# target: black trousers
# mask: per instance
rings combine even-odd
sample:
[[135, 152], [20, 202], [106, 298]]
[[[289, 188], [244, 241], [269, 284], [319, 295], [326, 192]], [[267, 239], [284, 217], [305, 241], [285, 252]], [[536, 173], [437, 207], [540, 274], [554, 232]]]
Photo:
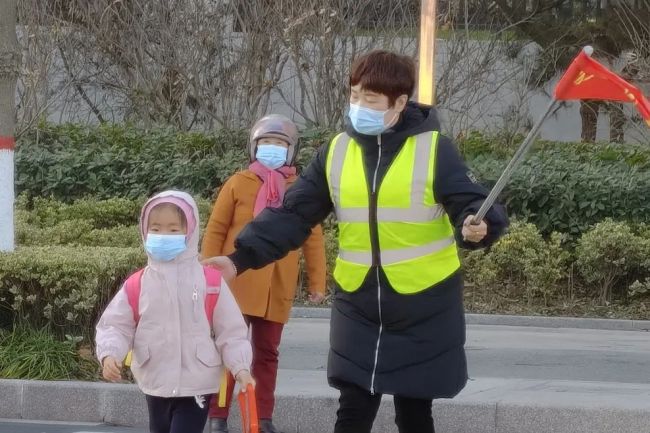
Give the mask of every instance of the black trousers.
[[[368, 391], [353, 384], [336, 380], [333, 384], [340, 392], [339, 405], [334, 433], [370, 433], [380, 405], [382, 396], [377, 394], [373, 395]], [[432, 415], [432, 400], [417, 399], [394, 396], [394, 402], [396, 415], [395, 422], [400, 433], [434, 433], [434, 425]]]
[[[203, 401], [194, 397], [163, 398], [146, 395], [146, 399], [149, 413], [149, 427], [151, 433], [202, 433], [206, 424], [208, 413], [210, 396], [204, 396]], [[200, 406], [201, 402], [203, 407]]]

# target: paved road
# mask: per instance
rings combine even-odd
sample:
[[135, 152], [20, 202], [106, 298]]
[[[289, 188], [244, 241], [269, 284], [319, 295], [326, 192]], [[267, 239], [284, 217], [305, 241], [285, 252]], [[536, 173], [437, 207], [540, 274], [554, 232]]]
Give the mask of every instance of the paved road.
[[[636, 383], [650, 383], [650, 333], [642, 331], [622, 331], [575, 329], [556, 329], [528, 327], [468, 325], [467, 349], [470, 377], [483, 377], [593, 381]], [[283, 339], [280, 367], [286, 369], [313, 370], [326, 369], [329, 325], [326, 319], [293, 319], [287, 327]]]
[[[582, 329], [471, 325], [468, 328], [467, 348], [470, 376], [489, 378], [587, 381], [610, 382], [616, 387], [615, 382], [650, 384], [650, 332], [640, 331], [619, 331]], [[326, 367], [329, 326], [329, 319], [293, 319], [287, 327], [283, 339], [280, 367], [285, 370], [281, 373], [280, 385], [287, 385], [303, 376], [305, 389], [317, 387], [314, 380], [325, 386], [325, 378], [321, 376]], [[0, 433], [144, 433], [146, 430], [84, 424], [68, 425], [53, 423], [29, 423], [0, 420]]]

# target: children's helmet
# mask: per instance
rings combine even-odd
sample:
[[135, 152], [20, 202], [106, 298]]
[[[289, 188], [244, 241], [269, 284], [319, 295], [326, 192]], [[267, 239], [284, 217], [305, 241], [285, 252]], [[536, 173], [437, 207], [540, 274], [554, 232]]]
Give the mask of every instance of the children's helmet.
[[250, 159], [254, 162], [256, 153], [258, 141], [263, 138], [279, 138], [285, 141], [289, 144], [286, 165], [293, 165], [298, 152], [299, 137], [296, 125], [288, 118], [282, 115], [276, 114], [271, 114], [259, 119], [251, 129], [249, 144]]

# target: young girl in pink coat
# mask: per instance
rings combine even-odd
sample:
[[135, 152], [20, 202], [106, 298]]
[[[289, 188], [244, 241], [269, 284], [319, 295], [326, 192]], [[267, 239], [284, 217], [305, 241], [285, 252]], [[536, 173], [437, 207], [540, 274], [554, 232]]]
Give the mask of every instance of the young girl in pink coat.
[[[250, 373], [252, 358], [251, 346], [247, 338], [247, 328], [238, 306], [225, 281], [221, 280], [220, 288], [208, 288], [203, 268], [198, 260], [199, 224], [196, 202], [188, 194], [176, 191], [167, 191], [152, 197], [142, 209], [140, 227], [149, 262], [139, 281], [139, 301], [134, 315], [133, 298], [124, 285], [107, 307], [97, 326], [96, 342], [98, 359], [102, 365], [104, 378], [110, 381], [120, 381], [122, 362], [131, 349], [133, 353], [131, 369], [139, 387], [147, 397], [151, 433], [199, 433], [203, 431], [207, 419], [210, 395], [215, 394], [219, 389], [222, 368], [227, 368], [235, 377], [242, 389], [254, 383]], [[216, 289], [220, 293], [212, 315], [212, 328], [204, 304], [207, 291]]]

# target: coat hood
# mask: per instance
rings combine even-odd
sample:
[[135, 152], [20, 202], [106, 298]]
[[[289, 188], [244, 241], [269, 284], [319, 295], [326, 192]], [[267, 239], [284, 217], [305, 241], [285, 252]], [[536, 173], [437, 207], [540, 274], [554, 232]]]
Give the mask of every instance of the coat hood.
[[[200, 234], [200, 230], [198, 206], [193, 198], [188, 194], [181, 191], [170, 190], [159, 193], [148, 200], [142, 208], [140, 220], [140, 230], [143, 242], [146, 242], [148, 221], [151, 210], [157, 205], [164, 203], [169, 203], [178, 206], [183, 212], [187, 221], [186, 250], [170, 262], [183, 261], [190, 259], [196, 259], [198, 256], [198, 247]], [[148, 255], [150, 264], [156, 260]]]

